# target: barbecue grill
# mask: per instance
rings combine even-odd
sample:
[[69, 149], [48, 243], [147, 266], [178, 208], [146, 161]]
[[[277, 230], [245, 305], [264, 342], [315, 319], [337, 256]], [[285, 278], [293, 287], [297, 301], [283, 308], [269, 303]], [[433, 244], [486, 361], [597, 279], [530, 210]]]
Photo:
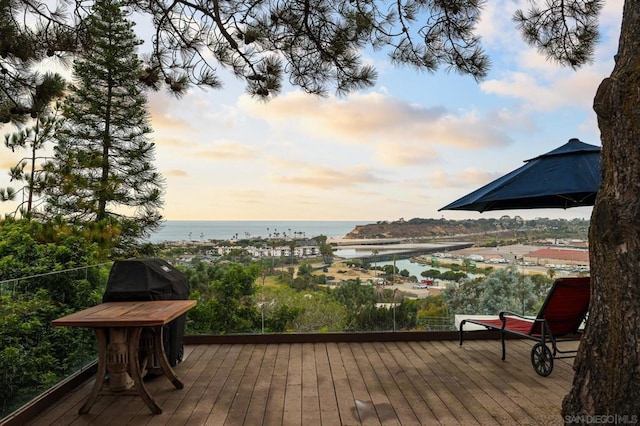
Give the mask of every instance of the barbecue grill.
[[[110, 272], [102, 302], [133, 301], [170, 300], [187, 300], [190, 292], [188, 277], [164, 260], [156, 258], [149, 258], [145, 259], [131, 259], [114, 262]], [[174, 366], [183, 359], [184, 350], [182, 341], [184, 334], [186, 319], [185, 313], [165, 326], [163, 330], [163, 345], [170, 365]]]

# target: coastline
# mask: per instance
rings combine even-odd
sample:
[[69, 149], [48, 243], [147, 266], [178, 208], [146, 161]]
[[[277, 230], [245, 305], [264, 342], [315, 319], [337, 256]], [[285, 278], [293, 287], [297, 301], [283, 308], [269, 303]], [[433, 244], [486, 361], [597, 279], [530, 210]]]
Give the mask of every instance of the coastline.
[[363, 220], [353, 221], [301, 221], [271, 220], [244, 221], [199, 220], [174, 220], [170, 221], [164, 221], [161, 227], [145, 240], [152, 243], [185, 241], [186, 242], [202, 242], [214, 240], [225, 240], [259, 238], [311, 238], [322, 235], [332, 238], [342, 238], [352, 231], [356, 226], [376, 222]]

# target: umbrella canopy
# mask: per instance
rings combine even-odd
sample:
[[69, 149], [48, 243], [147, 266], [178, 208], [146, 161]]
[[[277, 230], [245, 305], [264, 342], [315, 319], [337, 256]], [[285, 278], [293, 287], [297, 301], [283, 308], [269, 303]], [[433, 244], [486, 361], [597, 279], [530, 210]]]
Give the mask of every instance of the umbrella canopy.
[[565, 145], [534, 158], [525, 161], [525, 165], [438, 210], [468, 210], [481, 212], [495, 210], [553, 208], [565, 208], [594, 205], [595, 197], [600, 185], [600, 147], [584, 143], [577, 139], [570, 139]]

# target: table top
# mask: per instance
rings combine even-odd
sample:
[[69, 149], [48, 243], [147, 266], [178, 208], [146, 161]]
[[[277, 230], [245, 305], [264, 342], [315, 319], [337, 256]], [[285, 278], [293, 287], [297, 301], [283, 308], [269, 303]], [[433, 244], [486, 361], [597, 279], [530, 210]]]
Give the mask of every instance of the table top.
[[156, 300], [154, 301], [140, 301], [108, 302], [56, 319], [50, 323], [54, 326], [103, 327], [125, 327], [158, 326], [166, 324], [195, 306], [197, 302], [193, 300]]

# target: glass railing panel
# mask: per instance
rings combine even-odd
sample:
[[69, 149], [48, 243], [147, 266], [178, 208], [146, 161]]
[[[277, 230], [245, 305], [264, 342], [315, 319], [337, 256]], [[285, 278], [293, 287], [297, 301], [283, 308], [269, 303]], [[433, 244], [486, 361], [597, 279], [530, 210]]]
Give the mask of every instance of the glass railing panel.
[[88, 329], [57, 327], [50, 326], [52, 320], [89, 306], [99, 303], [109, 265], [94, 265], [85, 267], [47, 273], [21, 278], [0, 281], [0, 418], [4, 418], [24, 404], [77, 371], [83, 370], [97, 358], [97, 353], [94, 332]]
[[[452, 331], [456, 330], [454, 317], [460, 306], [450, 310], [449, 302], [441, 296], [448, 286], [456, 286], [463, 282], [484, 281], [497, 266], [477, 265], [471, 262], [455, 263], [453, 258], [445, 262], [437, 258], [424, 258], [419, 262], [412, 259], [396, 259], [386, 260], [379, 256], [369, 260], [341, 258], [328, 263], [325, 258], [305, 259], [279, 257], [243, 258], [240, 251], [214, 260], [193, 256], [189, 262], [186, 258], [176, 260], [190, 277], [193, 298], [198, 299], [199, 307], [189, 312], [188, 334], [280, 333], [384, 332], [403, 331]], [[225, 280], [222, 263], [237, 263], [260, 271], [250, 292], [247, 286], [232, 296], [229, 289], [220, 288], [220, 282]], [[475, 301], [471, 306], [462, 306], [461, 312], [474, 314], [484, 312]]]
[[[188, 312], [184, 335], [271, 334], [276, 333], [339, 333], [456, 331], [460, 316], [496, 315], [501, 310], [513, 310], [535, 315], [549, 289], [552, 277], [526, 276], [516, 268], [500, 268], [488, 273], [436, 269], [430, 265], [421, 265], [419, 271], [407, 274], [402, 269], [389, 271], [388, 264], [380, 262], [370, 279], [350, 278], [349, 268], [332, 276], [312, 277], [311, 266], [272, 262], [267, 266], [261, 261], [231, 267], [229, 261], [207, 264], [178, 265], [179, 269], [187, 275], [190, 288], [189, 298], [197, 300], [197, 306]], [[101, 302], [111, 265], [105, 264], [0, 282], [0, 418], [4, 416], [74, 372], [84, 368], [95, 360], [97, 353], [93, 331], [88, 329], [49, 326], [52, 320]]]
[[[459, 323], [457, 317], [485, 315], [497, 316], [500, 311], [506, 310], [535, 316], [544, 300], [553, 280], [551, 274], [523, 274], [517, 265], [479, 266], [472, 264], [461, 264], [444, 267], [440, 265], [416, 264], [413, 271], [408, 270], [409, 261], [400, 269], [400, 261], [379, 262], [371, 272], [373, 265], [350, 265], [330, 270], [334, 273], [320, 278], [311, 266], [279, 264], [272, 258], [258, 265], [261, 272], [251, 287], [245, 286], [243, 291], [219, 284], [225, 282], [224, 273], [216, 264], [195, 266], [197, 273], [187, 269], [192, 285], [192, 298], [198, 299], [198, 306], [188, 314], [187, 334], [318, 333], [344, 332], [455, 331]], [[198, 276], [209, 277], [217, 274], [220, 278], [198, 284]]]
[[413, 288], [415, 284], [376, 285], [358, 280], [345, 280], [339, 283], [299, 285], [286, 279], [271, 277], [262, 284], [261, 279], [245, 295], [219, 300], [219, 293], [211, 294], [198, 290], [196, 284], [190, 297], [198, 299], [198, 305], [187, 313], [187, 334], [198, 335], [298, 333], [350, 333], [409, 331], [451, 331], [455, 329], [453, 318], [448, 312], [442, 300], [438, 295], [438, 289]]

